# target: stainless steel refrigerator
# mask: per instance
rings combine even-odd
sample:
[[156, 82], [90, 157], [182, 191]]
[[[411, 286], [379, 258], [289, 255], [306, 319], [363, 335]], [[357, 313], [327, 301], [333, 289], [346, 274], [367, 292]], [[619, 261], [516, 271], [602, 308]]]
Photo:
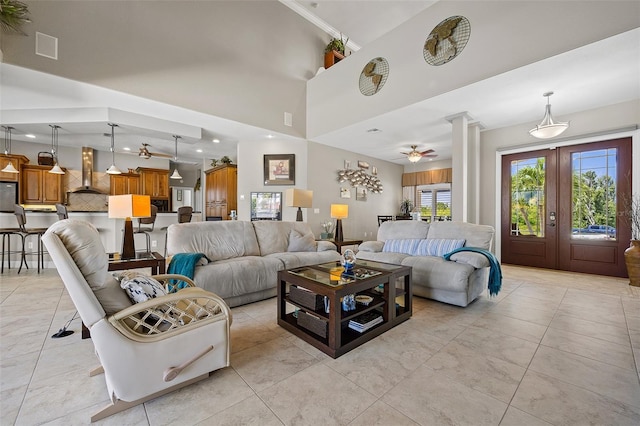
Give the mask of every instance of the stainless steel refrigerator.
[[0, 182], [0, 212], [9, 212], [13, 213], [15, 209], [15, 206], [18, 202], [18, 182]]

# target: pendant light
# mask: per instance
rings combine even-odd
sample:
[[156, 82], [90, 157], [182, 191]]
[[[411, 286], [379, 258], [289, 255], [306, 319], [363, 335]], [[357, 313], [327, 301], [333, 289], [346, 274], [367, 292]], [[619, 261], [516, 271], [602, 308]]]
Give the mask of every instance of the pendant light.
[[173, 136], [175, 140], [175, 155], [174, 159], [175, 167], [173, 174], [169, 177], [172, 179], [182, 179], [182, 176], [179, 174], [177, 166], [178, 155], [177, 153], [178, 139], [182, 136], [174, 135]]
[[549, 97], [555, 93], [553, 92], [547, 92], [542, 95], [547, 98], [547, 103], [545, 111], [545, 114], [541, 123], [528, 132], [533, 136], [542, 139], [548, 139], [559, 135], [565, 131], [569, 126], [569, 122], [554, 122], [552, 117], [550, 108]]
[[122, 174], [122, 172], [116, 167], [115, 162], [114, 136], [114, 128], [119, 126], [117, 124], [111, 123], [107, 123], [111, 128], [111, 144], [110, 148], [112, 155], [112, 165], [107, 169], [106, 173], [111, 175], [114, 174]]
[[52, 169], [48, 171], [48, 173], [57, 174], [65, 174], [58, 164], [57, 149], [58, 151], [58, 130], [61, 126], [53, 125], [49, 125], [52, 129], [52, 146], [51, 151], [54, 161], [54, 165]]
[[[10, 126], [2, 126], [5, 132], [4, 139], [5, 148], [4, 153], [6, 155], [11, 155], [11, 133], [14, 128]], [[5, 168], [1, 170], [1, 172], [8, 173], [20, 173], [13, 165], [10, 160]]]

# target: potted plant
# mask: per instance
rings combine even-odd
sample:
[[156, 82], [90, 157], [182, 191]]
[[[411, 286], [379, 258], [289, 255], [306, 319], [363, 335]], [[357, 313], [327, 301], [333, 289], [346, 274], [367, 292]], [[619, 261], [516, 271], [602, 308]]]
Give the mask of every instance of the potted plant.
[[623, 198], [624, 211], [622, 213], [622, 218], [631, 227], [631, 236], [630, 247], [626, 249], [624, 254], [626, 267], [631, 285], [640, 287], [640, 195], [636, 194]]
[[232, 163], [232, 161], [229, 157], [225, 155], [220, 160], [220, 162], [227, 165]]
[[321, 232], [321, 239], [329, 239], [333, 238], [333, 232], [334, 224], [331, 220], [327, 220], [321, 224], [323, 229], [323, 232]]
[[325, 69], [328, 68], [338, 62], [345, 57], [345, 47], [349, 39], [343, 40], [341, 33], [339, 40], [338, 38], [332, 38], [325, 48]]
[[409, 216], [413, 208], [413, 203], [412, 201], [408, 199], [404, 199], [401, 203], [400, 210], [403, 216]]
[[25, 35], [24, 31], [22, 31], [21, 26], [25, 23], [31, 22], [28, 18], [29, 11], [27, 5], [17, 0], [0, 0], [0, 24], [3, 32], [14, 32]]

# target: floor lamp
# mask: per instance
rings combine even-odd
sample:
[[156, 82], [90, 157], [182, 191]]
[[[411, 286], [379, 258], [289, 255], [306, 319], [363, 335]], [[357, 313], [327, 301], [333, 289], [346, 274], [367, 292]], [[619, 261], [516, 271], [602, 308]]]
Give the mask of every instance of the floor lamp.
[[288, 207], [298, 207], [296, 221], [303, 221], [303, 216], [301, 208], [308, 208], [312, 207], [313, 191], [293, 188], [286, 190], [286, 201]]
[[135, 259], [135, 249], [133, 229], [132, 218], [151, 217], [151, 209], [150, 196], [146, 195], [139, 195], [130, 194], [124, 195], [109, 196], [108, 218], [125, 219], [123, 242], [121, 255], [121, 259]]
[[331, 217], [336, 219], [335, 241], [341, 242], [343, 241], [342, 220], [348, 217], [348, 205], [344, 204], [331, 204]]

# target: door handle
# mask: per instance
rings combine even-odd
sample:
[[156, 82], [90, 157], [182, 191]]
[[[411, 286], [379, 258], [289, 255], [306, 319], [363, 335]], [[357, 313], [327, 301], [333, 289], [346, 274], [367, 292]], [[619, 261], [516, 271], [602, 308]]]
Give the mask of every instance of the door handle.
[[555, 224], [556, 218], [556, 212], [550, 212], [549, 215], [549, 222], [550, 220], [549, 226], [554, 227], [556, 226], [556, 222]]

